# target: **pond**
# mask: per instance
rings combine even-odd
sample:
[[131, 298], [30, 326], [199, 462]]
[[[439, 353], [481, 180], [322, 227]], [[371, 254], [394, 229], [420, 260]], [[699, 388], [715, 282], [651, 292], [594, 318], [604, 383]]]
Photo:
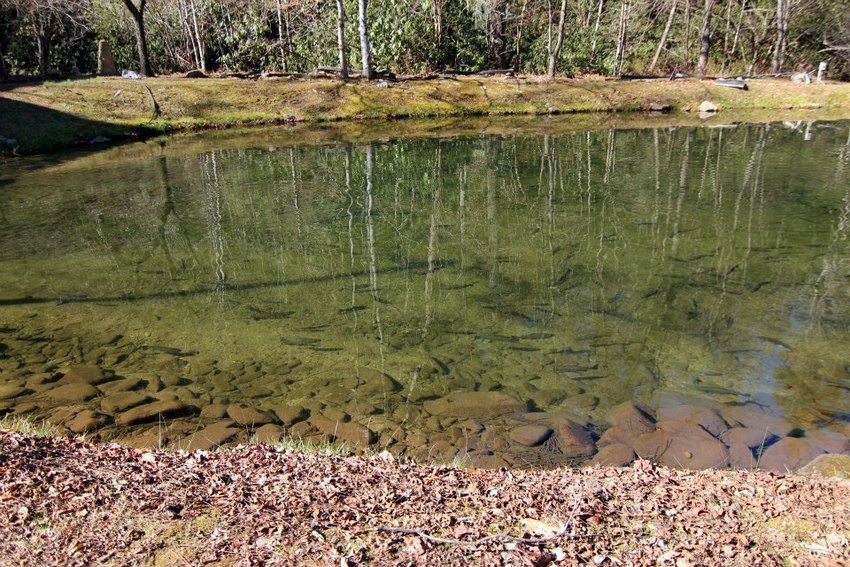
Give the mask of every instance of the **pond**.
[[850, 449], [850, 243], [850, 121], [592, 130], [546, 134], [546, 122], [509, 134], [444, 134], [422, 138], [300, 143], [287, 128], [136, 144], [93, 154], [14, 162], [0, 170], [0, 411], [35, 416], [69, 429], [135, 445], [207, 449], [226, 443], [294, 438], [316, 445], [334, 439], [356, 448], [405, 455], [420, 461], [516, 467], [593, 463], [626, 464], [637, 456], [683, 467], [794, 468], [822, 453]]

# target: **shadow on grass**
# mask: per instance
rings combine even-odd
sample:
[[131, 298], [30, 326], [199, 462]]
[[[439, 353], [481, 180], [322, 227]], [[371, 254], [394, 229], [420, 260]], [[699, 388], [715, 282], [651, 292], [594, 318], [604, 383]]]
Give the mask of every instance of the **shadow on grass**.
[[[0, 155], [19, 155], [48, 152], [63, 149], [85, 147], [92, 147], [91, 141], [100, 136], [107, 138], [111, 141], [124, 141], [154, 133], [144, 128], [133, 127], [83, 118], [39, 105], [8, 98], [3, 93], [11, 89], [0, 90], [0, 135], [7, 139], [7, 142], [0, 142]], [[9, 139], [14, 139], [15, 143], [7, 143]]]

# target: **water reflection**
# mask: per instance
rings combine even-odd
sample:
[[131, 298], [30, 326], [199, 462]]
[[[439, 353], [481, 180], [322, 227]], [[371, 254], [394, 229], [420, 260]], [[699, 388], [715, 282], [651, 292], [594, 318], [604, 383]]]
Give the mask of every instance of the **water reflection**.
[[[0, 193], [0, 299], [8, 357], [0, 365], [6, 382], [21, 385], [0, 407], [52, 412], [68, 403], [50, 397], [52, 378], [34, 386], [32, 376], [83, 362], [110, 368], [121, 381], [148, 375], [137, 386], [155, 398], [175, 397], [193, 408], [247, 404], [306, 436], [326, 434], [318, 417], [370, 429], [385, 446], [423, 456], [469, 451], [519, 465], [572, 459], [551, 416], [564, 416], [594, 432], [593, 442], [615, 421], [611, 410], [626, 401], [639, 404], [662, 430], [664, 409], [685, 404], [716, 410], [728, 429], [748, 424], [738, 411], [776, 420], [777, 438], [834, 435], [846, 440], [850, 389], [848, 370], [847, 231], [850, 208], [850, 138], [847, 123], [812, 123], [808, 136], [780, 125], [589, 132], [559, 136], [486, 136], [315, 147], [225, 149], [171, 156], [167, 143], [156, 158], [86, 166], [84, 161], [20, 174]], [[561, 437], [560, 445], [542, 441], [529, 449], [511, 432], [542, 420]], [[92, 398], [72, 401], [105, 413], [105, 424], [122, 420]], [[460, 392], [484, 393], [468, 408], [452, 396]], [[303, 409], [291, 423], [274, 411], [282, 406]], [[514, 399], [530, 412], [500, 411]]]

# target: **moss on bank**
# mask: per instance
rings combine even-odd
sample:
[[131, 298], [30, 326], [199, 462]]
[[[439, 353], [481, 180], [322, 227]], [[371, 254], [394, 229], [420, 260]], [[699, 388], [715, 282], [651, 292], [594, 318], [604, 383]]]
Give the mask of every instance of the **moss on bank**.
[[164, 77], [140, 81], [106, 78], [7, 86], [0, 93], [0, 135], [16, 142], [4, 144], [6, 153], [39, 153], [88, 143], [98, 136], [119, 140], [175, 131], [226, 127], [238, 125], [422, 117], [636, 111], [649, 108], [650, 103], [670, 104], [677, 111], [695, 111], [703, 100], [713, 101], [722, 112], [821, 108], [850, 113], [850, 84], [803, 85], [779, 80], [752, 80], [748, 91], [719, 87], [711, 81], [689, 80], [672, 82], [661, 80], [617, 81], [594, 79], [544, 81], [538, 78], [508, 77], [462, 77], [428, 80], [346, 82], [330, 79], [296, 79], [272, 78], [255, 81], [219, 78], [195, 79]]

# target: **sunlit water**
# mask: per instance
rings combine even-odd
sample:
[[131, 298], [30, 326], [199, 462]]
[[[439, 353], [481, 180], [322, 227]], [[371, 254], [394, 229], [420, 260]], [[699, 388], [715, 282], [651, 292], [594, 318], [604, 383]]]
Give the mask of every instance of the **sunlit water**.
[[[434, 460], [469, 455], [515, 466], [571, 462], [552, 440], [530, 448], [509, 435], [516, 427], [558, 415], [586, 427], [595, 442], [610, 425], [609, 409], [630, 400], [654, 416], [678, 404], [718, 410], [730, 427], [747, 411], [780, 423], [776, 437], [829, 438], [827, 450], [840, 451], [850, 431], [849, 323], [850, 140], [847, 122], [705, 128], [596, 131], [562, 136], [485, 136], [313, 146], [290, 145], [278, 129], [262, 147], [162, 146], [69, 159], [60, 164], [0, 169], [0, 388], [7, 384], [1, 409], [67, 422], [80, 410], [92, 410], [105, 433], [118, 437], [160, 430], [169, 419], [124, 428], [118, 416], [128, 408], [100, 406], [102, 395], [63, 402], [49, 396], [55, 380], [71, 363], [97, 364], [142, 394], [136, 402], [177, 399], [189, 406], [173, 424], [172, 444], [223, 417], [225, 405], [239, 403], [263, 410], [282, 428], [318, 440], [317, 415], [370, 428], [372, 447]], [[516, 400], [523, 407], [433, 410], [453, 392], [501, 393], [474, 399], [474, 405]], [[278, 418], [272, 409], [296, 407], [297, 419]], [[235, 425], [244, 440], [252, 425]]]

